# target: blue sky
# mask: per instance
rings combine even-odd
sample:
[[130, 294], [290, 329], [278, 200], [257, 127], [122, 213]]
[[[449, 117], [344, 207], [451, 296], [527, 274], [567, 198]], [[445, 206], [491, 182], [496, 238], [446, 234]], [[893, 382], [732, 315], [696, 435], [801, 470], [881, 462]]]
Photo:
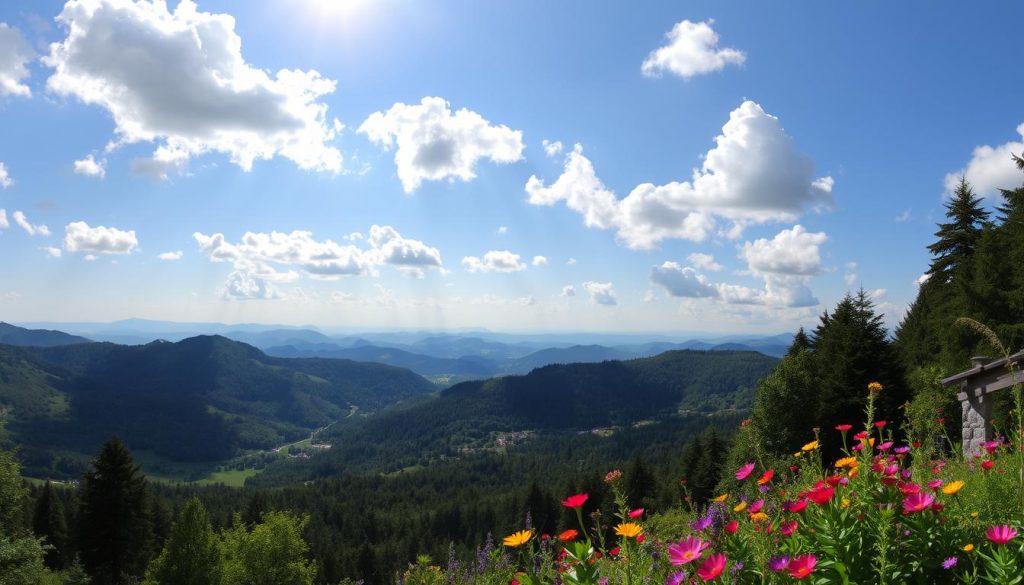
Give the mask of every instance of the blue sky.
[[1016, 3], [769, 3], [421, 2], [378, 0], [135, 3], [124, 0], [0, 4], [0, 210], [0, 321], [102, 321], [129, 318], [301, 324], [357, 328], [486, 328], [513, 331], [781, 332], [808, 324], [850, 289], [871, 290], [893, 324], [915, 295], [950, 176], [965, 172], [983, 195], [1022, 183], [1007, 154], [1024, 150], [1024, 80], [1014, 59], [1024, 7]]

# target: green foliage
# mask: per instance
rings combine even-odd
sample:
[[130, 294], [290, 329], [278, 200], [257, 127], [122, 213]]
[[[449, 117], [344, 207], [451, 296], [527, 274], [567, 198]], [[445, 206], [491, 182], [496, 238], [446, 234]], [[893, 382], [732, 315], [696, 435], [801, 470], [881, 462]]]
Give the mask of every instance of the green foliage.
[[316, 566], [305, 558], [309, 548], [300, 534], [309, 522], [309, 517], [300, 517], [281, 512], [269, 512], [263, 516], [263, 520], [249, 531], [237, 518], [235, 527], [225, 532], [222, 546], [224, 562], [224, 585], [311, 585], [316, 574]]
[[198, 498], [191, 498], [177, 516], [164, 549], [152, 562], [147, 570], [144, 585], [221, 585], [223, 562], [221, 556], [220, 543], [212, 528], [206, 511]]
[[23, 523], [23, 512], [26, 502], [26, 491], [20, 479], [20, 467], [11, 452], [4, 451], [0, 453], [0, 585], [35, 585], [41, 581], [45, 573], [43, 562], [44, 551], [41, 542], [31, 535]]
[[922, 445], [922, 459], [926, 461], [931, 459], [933, 455], [940, 455], [953, 447], [946, 432], [946, 418], [957, 411], [959, 404], [955, 397], [955, 392], [941, 386], [940, 381], [946, 374], [937, 366], [927, 366], [918, 368], [908, 374], [908, 384], [913, 394], [913, 398], [906, 408], [907, 427], [905, 429], [911, 441]]
[[84, 475], [81, 487], [81, 502], [79, 512], [79, 543], [83, 564], [97, 585], [117, 585], [141, 577], [152, 554], [153, 534], [147, 483], [127, 448], [118, 438], [114, 437], [105, 444], [89, 471]]

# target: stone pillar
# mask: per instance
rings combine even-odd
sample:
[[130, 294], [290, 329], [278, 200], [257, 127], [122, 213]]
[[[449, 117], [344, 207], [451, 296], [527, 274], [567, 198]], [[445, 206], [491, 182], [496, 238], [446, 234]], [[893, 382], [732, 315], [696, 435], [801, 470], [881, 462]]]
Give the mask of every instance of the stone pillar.
[[987, 394], [975, 395], [975, 391], [970, 391], [965, 394], [961, 394], [962, 416], [962, 449], [965, 457], [971, 457], [983, 450], [983, 443], [993, 439], [993, 430], [991, 425], [992, 407], [992, 396]]

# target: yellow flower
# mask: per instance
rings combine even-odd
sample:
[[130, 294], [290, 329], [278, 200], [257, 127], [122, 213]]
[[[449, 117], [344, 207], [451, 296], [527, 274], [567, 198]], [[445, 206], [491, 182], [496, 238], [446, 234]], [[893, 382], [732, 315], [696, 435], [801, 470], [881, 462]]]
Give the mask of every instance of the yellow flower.
[[743, 511], [747, 507], [747, 503], [745, 501], [741, 501], [740, 503], [736, 505], [733, 509], [734, 512], [739, 513]]
[[811, 442], [804, 445], [801, 449], [801, 451], [807, 452], [818, 448], [819, 444], [817, 440]]
[[868, 390], [871, 392], [877, 392], [883, 390], [883, 385], [878, 382], [872, 382], [868, 384]]
[[977, 518], [979, 514], [975, 511], [976, 512], [971, 512], [970, 515], [973, 518]]
[[757, 512], [749, 515], [749, 519], [753, 522], [758, 523], [766, 521], [768, 518], [767, 514], [763, 512]]
[[521, 546], [526, 543], [533, 537], [533, 530], [523, 530], [514, 533], [504, 538], [503, 543], [505, 546], [513, 548]]
[[615, 534], [628, 538], [635, 538], [643, 532], [642, 527], [635, 523], [620, 523], [615, 530]]
[[845, 509], [849, 507], [850, 505], [850, 501], [849, 499], [844, 497], [841, 501], [841, 507]]
[[794, 452], [794, 457], [796, 457], [798, 458], [802, 456], [804, 454], [801, 452], [796, 452], [795, 454]]
[[971, 543], [967, 543], [961, 548], [965, 552], [970, 552], [974, 550], [974, 545]]
[[724, 502], [728, 497], [729, 493], [724, 493], [712, 499], [713, 502], [720, 503]]
[[942, 488], [942, 492], [947, 495], [953, 495], [957, 493], [965, 486], [965, 482], [961, 480], [958, 480], [951, 482]]
[[857, 459], [853, 457], [845, 457], [836, 461], [835, 466], [838, 469], [847, 468], [845, 467], [855, 468], [857, 465]]

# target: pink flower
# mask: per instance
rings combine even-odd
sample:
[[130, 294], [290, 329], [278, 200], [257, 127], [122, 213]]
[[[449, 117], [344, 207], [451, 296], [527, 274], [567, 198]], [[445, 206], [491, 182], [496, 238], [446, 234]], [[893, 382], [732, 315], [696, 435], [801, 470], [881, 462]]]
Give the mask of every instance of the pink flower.
[[883, 420], [879, 420], [881, 421], [876, 421], [874, 424], [875, 427], [880, 429], [885, 427], [887, 423]]
[[793, 520], [794, 521], [784, 522], [780, 525], [781, 532], [786, 536], [793, 534], [797, 530], [798, 526], [797, 521]]
[[738, 481], [742, 481], [746, 479], [753, 472], [755, 465], [754, 463], [748, 463], [739, 468], [735, 474], [735, 476]]
[[643, 517], [644, 512], [644, 508], [639, 508], [632, 510], [628, 514], [629, 519], [635, 519]]
[[705, 581], [709, 581], [718, 577], [724, 570], [727, 560], [725, 555], [720, 553], [710, 555], [699, 568], [697, 573], [700, 578]]
[[816, 555], [810, 554], [805, 554], [793, 558], [790, 562], [788, 567], [790, 575], [796, 579], [802, 579], [808, 577], [812, 573], [817, 561]]
[[765, 503], [766, 502], [762, 499], [758, 500], [749, 506], [747, 510], [750, 514], [756, 513], [761, 511]]
[[710, 543], [705, 542], [698, 538], [690, 537], [668, 547], [668, 553], [671, 564], [676, 565], [684, 565], [700, 558], [704, 549], [708, 547]]
[[931, 507], [935, 500], [934, 496], [926, 492], [916, 492], [906, 497], [903, 501], [903, 507], [904, 513], [908, 514], [922, 511]]
[[937, 490], [939, 488], [943, 485], [943, 481], [940, 479], [935, 479], [928, 482], [928, 487], [933, 490]]
[[797, 501], [792, 503], [788, 507], [788, 511], [792, 513], [798, 513], [803, 512], [807, 505], [808, 501], [807, 499], [801, 499]]
[[1015, 529], [1007, 525], [991, 526], [986, 532], [986, 538], [992, 542], [1000, 545], [1005, 544], [1016, 537], [1018, 533]]
[[881, 451], [885, 452], [892, 448], [893, 444], [891, 441], [887, 441], [878, 445], [878, 449]]
[[990, 454], [995, 452], [998, 448], [1000, 444], [998, 441], [985, 441], [983, 445], [986, 451]]
[[840, 424], [835, 427], [835, 429], [839, 431], [844, 433], [849, 431], [853, 428], [852, 425], [848, 424]]

